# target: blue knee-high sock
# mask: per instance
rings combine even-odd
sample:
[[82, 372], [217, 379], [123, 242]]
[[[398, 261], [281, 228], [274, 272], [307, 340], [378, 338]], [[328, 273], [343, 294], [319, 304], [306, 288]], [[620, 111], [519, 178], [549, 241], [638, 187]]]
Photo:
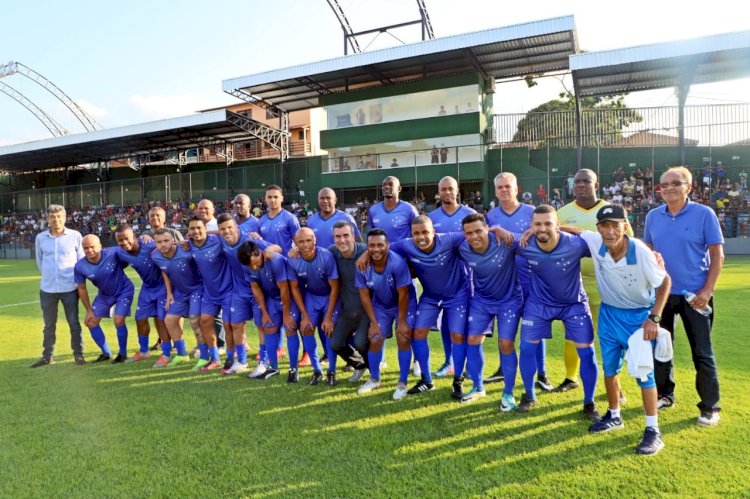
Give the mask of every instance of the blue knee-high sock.
[[[172, 342], [169, 340], [165, 340], [167, 341], [162, 341], [161, 346], [162, 355], [165, 357], [169, 358], [171, 355], [172, 346]], [[139, 335], [139, 339], [141, 338]], [[147, 336], [146, 339], [148, 339]]]
[[502, 362], [502, 368], [504, 379], [504, 393], [513, 394], [518, 367], [518, 357], [515, 350], [510, 354], [501, 354]]
[[174, 346], [177, 351], [178, 356], [187, 356], [187, 351], [185, 341], [184, 339], [174, 340]]
[[203, 343], [197, 345], [200, 353], [200, 359], [203, 360], [209, 360], [209, 349], [207, 344]]
[[287, 340], [287, 345], [289, 357], [289, 361], [290, 369], [298, 369], [299, 356], [300, 346], [300, 339], [298, 334], [296, 332], [290, 336], [286, 336]]
[[307, 353], [314, 371], [317, 372], [321, 372], [321, 368], [317, 351], [317, 342], [313, 334], [309, 335], [303, 335], [302, 340], [305, 352]]
[[260, 362], [265, 363], [267, 359], [268, 356], [267, 341], [263, 344], [259, 344], [259, 358]]
[[546, 340], [542, 339], [538, 345], [538, 349], [536, 353], [537, 367], [537, 375], [541, 378], [547, 376], [546, 369]]
[[270, 367], [275, 370], [278, 370], [278, 359], [277, 350], [279, 346], [280, 337], [280, 333], [265, 333], [265, 341], [267, 346], [268, 360]]
[[123, 326], [116, 327], [116, 331], [118, 343], [118, 352], [120, 355], [127, 356], [127, 349], [128, 329], [126, 324], [121, 325]]
[[209, 351], [210, 359], [213, 362], [220, 362], [219, 346], [213, 346], [213, 347], [209, 347]]
[[464, 367], [466, 362], [467, 343], [465, 341], [460, 343], [453, 342], [452, 347], [452, 354], [454, 370], [454, 375], [459, 376], [463, 375], [464, 371]]
[[[406, 384], [408, 379], [408, 375], [411, 368], [412, 354], [411, 348], [406, 350], [398, 350], [399, 376], [399, 382]], [[380, 352], [384, 354], [384, 349]]]
[[522, 340], [520, 350], [520, 370], [526, 394], [531, 399], [535, 399], [535, 376], [537, 368], [536, 357], [536, 352], [539, 345]]
[[[328, 349], [327, 347], [329, 340], [320, 327], [318, 327], [317, 330], [318, 336], [320, 340], [322, 351], [326, 353], [327, 356]], [[310, 355], [309, 353], [308, 351], [308, 355]]]
[[235, 346], [235, 355], [238, 363], [243, 365], [247, 364], [247, 345], [243, 342], [240, 344]]
[[431, 384], [432, 383], [432, 379], [430, 371], [430, 353], [429, 346], [426, 339], [413, 339], [412, 344], [412, 348], [415, 357], [420, 366], [424, 381]]
[[[370, 379], [376, 380], [380, 381], [380, 364], [383, 359], [383, 354], [382, 349], [380, 352], [376, 352], [368, 351], [368, 360], [370, 367]], [[408, 366], [407, 371], [408, 373]]]
[[440, 326], [441, 337], [445, 358], [444, 364], [453, 364], [455, 367], [455, 358], [453, 354], [453, 345], [450, 330], [444, 316]]
[[104, 333], [100, 325], [96, 325], [95, 327], [89, 329], [92, 338], [97, 345], [101, 350], [103, 354], [107, 355], [111, 355], [111, 351], [109, 347]]
[[233, 363], [235, 358], [236, 347], [234, 348], [226, 348], [226, 360], [229, 362]]
[[332, 342], [330, 338], [326, 338], [327, 342], [326, 343], [326, 354], [328, 358], [328, 364], [329, 362], [328, 371], [330, 373], [336, 373], [337, 356], [332, 346]]
[[467, 347], [467, 369], [474, 386], [477, 390], [483, 390], [483, 371], [485, 360], [482, 344], [474, 345], [469, 344]]
[[144, 354], [148, 353], [149, 349], [149, 338], [148, 336], [144, 336], [138, 335], [139, 349], [140, 352]]
[[598, 376], [598, 367], [595, 358], [595, 351], [593, 345], [577, 349], [578, 354], [581, 361], [580, 374], [583, 385], [584, 397], [584, 405], [593, 402]]

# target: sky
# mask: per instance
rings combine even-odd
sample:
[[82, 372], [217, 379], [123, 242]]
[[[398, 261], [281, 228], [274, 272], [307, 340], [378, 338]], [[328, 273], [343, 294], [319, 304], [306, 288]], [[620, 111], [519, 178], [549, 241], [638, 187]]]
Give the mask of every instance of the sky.
[[[0, 33], [0, 66], [16, 60], [45, 76], [79, 104], [105, 128], [109, 128], [190, 114], [196, 111], [240, 102], [221, 91], [222, 80], [344, 55], [342, 33], [337, 19], [325, 0], [178, 0], [131, 0], [122, 3], [109, 0], [28, 0], [4, 5]], [[621, 3], [574, 0], [537, 0], [533, 2], [511, 2], [496, 0], [425, 0], [436, 38], [573, 14], [581, 50], [597, 51], [739, 31], [750, 30], [750, 18], [742, 14], [735, 0], [715, 0], [697, 10], [682, 1], [633, 0]], [[355, 32], [419, 19], [416, 0], [338, 0]], [[530, 89], [522, 82], [499, 85], [494, 99], [495, 113], [523, 113], [553, 98], [571, 84], [569, 79], [546, 78]], [[52, 137], [45, 127], [25, 108], [0, 91], [0, 146]], [[54, 96], [18, 73], [0, 80], [23, 94], [74, 134], [85, 130]], [[750, 79], [694, 86], [687, 104], [750, 103]], [[368, 51], [421, 40], [419, 28], [415, 26], [384, 34], [359, 37], [360, 46]], [[628, 95], [626, 102], [633, 107], [671, 105], [677, 103], [672, 88]]]

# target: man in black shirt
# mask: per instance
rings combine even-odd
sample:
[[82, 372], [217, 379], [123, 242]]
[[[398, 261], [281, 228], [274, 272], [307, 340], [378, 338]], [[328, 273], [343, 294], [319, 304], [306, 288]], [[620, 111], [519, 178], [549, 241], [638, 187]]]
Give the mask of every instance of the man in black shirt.
[[[340, 221], [333, 225], [334, 244], [328, 248], [335, 258], [339, 275], [340, 293], [342, 308], [334, 327], [333, 333], [330, 338], [332, 348], [347, 364], [352, 366], [355, 370], [349, 381], [354, 383], [359, 381], [367, 367], [366, 361], [369, 344], [368, 333], [370, 322], [362, 307], [359, 292], [355, 285], [355, 263], [358, 257], [367, 250], [364, 243], [356, 243], [352, 225], [346, 221]], [[347, 341], [354, 335], [354, 347]]]

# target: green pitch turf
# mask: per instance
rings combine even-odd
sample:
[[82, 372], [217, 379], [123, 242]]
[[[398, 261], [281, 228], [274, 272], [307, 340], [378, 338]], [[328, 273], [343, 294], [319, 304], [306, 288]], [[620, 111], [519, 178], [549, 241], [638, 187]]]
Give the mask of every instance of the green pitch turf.
[[[450, 380], [439, 380], [435, 391], [395, 402], [390, 399], [398, 377], [395, 343], [389, 343], [382, 389], [359, 397], [343, 372], [338, 387], [305, 385], [311, 368], [302, 368], [302, 384], [289, 386], [285, 381], [286, 359], [282, 363], [282, 376], [265, 381], [191, 373], [190, 366], [156, 370], [148, 364], [74, 366], [69, 350], [69, 334], [60, 310], [56, 364], [37, 369], [27, 367], [41, 354], [42, 324], [38, 298], [38, 274], [32, 261], [0, 260], [0, 497], [128, 497], [132, 496], [277, 497], [392, 497], [541, 496], [545, 497], [750, 496], [750, 426], [748, 308], [750, 297], [750, 258], [728, 258], [716, 294], [717, 317], [714, 333], [722, 393], [722, 421], [717, 429], [696, 428], [694, 372], [684, 331], [678, 328], [676, 347], [677, 406], [659, 415], [666, 448], [654, 458], [634, 455], [644, 425], [637, 386], [632, 379], [623, 376], [623, 387], [629, 399], [623, 411], [626, 429], [603, 435], [589, 435], [581, 410], [581, 389], [563, 394], [540, 394], [538, 408], [526, 415], [500, 413], [498, 407], [502, 384], [487, 385], [488, 396], [473, 405], [462, 405], [450, 399]], [[554, 383], [563, 380], [561, 331], [548, 346], [549, 373]], [[497, 345], [491, 340], [486, 343], [486, 376], [497, 368]], [[436, 333], [431, 336], [433, 370], [442, 362], [440, 341]], [[84, 327], [87, 360], [96, 358], [96, 347]], [[603, 380], [597, 388], [597, 404], [602, 413], [606, 408]], [[103, 321], [110, 345], [116, 345], [113, 324]], [[135, 324], [129, 320], [131, 353], [136, 350]], [[250, 328], [251, 351], [258, 349], [255, 329]], [[519, 375], [516, 394], [522, 391]]]

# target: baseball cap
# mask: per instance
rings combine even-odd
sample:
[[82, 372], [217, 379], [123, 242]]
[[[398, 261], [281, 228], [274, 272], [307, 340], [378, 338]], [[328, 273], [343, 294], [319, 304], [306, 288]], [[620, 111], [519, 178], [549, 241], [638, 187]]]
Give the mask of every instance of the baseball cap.
[[602, 207], [597, 213], [597, 224], [601, 223], [608, 220], [623, 222], [627, 222], [627, 212], [623, 207], [619, 205], [612, 204]]

